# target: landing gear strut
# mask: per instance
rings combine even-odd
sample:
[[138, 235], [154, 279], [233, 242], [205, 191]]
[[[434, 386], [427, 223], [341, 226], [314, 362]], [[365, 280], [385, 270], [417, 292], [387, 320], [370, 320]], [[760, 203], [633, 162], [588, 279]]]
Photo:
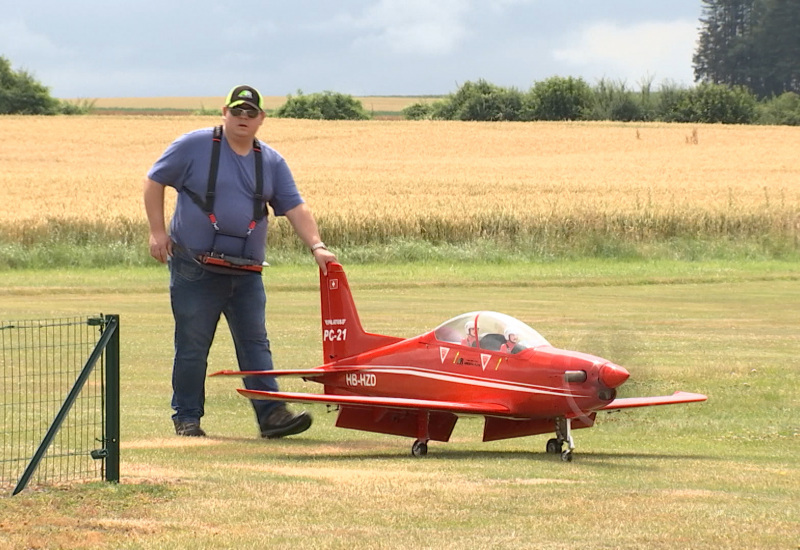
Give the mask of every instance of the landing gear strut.
[[425, 410], [419, 410], [417, 418], [417, 440], [413, 443], [411, 451], [412, 455], [416, 457], [421, 457], [427, 455], [428, 448], [427, 443], [429, 440], [429, 411]]
[[[563, 417], [556, 418], [556, 438], [548, 440], [545, 451], [549, 454], [561, 454], [562, 461], [571, 462], [573, 457], [572, 452], [575, 448], [574, 441], [571, 434], [571, 421]], [[563, 445], [566, 442], [568, 446], [567, 449], [562, 451]]]

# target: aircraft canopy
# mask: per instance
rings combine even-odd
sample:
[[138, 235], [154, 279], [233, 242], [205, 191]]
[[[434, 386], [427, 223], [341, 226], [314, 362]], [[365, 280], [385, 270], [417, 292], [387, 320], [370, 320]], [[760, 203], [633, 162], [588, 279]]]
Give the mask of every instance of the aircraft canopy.
[[519, 320], [501, 313], [489, 311], [477, 311], [463, 314], [453, 318], [438, 326], [434, 331], [435, 338], [440, 341], [465, 345], [493, 351], [507, 351], [511, 353], [517, 353], [525, 349], [551, 344], [534, 329]]

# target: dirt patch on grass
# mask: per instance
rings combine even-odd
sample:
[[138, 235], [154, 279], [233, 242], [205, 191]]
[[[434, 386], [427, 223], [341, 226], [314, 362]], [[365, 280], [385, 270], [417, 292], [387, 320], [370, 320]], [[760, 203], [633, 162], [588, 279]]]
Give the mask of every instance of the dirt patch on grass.
[[225, 441], [208, 437], [182, 437], [176, 436], [169, 438], [160, 438], [125, 442], [121, 445], [123, 449], [145, 449], [168, 448], [201, 447], [219, 445]]
[[585, 481], [564, 479], [538, 478], [529, 479], [519, 478], [507, 480], [495, 480], [493, 484], [502, 485], [538, 485], [561, 484], [571, 485], [572, 484], [580, 484], [585, 483]]
[[186, 469], [170, 468], [155, 466], [144, 463], [128, 463], [126, 462], [123, 467], [122, 483], [153, 484], [174, 484], [186, 479], [197, 479], [197, 473]]

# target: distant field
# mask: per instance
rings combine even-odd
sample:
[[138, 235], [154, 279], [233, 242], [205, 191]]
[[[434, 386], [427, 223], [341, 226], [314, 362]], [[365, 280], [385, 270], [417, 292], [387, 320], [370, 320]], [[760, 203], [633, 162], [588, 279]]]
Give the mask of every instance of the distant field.
[[[212, 109], [223, 106], [225, 96], [199, 96], [197, 97], [148, 97], [99, 98], [91, 100], [96, 108], [107, 110], [121, 109], [126, 110], [190, 110]], [[407, 106], [420, 101], [435, 99], [433, 98], [402, 96], [398, 97], [380, 96], [357, 97], [368, 112], [394, 112], [398, 113]], [[279, 107], [286, 102], [286, 96], [265, 96], [264, 98], [267, 109], [271, 110]], [[78, 102], [83, 101], [82, 99], [69, 99], [68, 101]]]
[[[714, 241], [726, 246], [744, 241], [759, 249], [800, 248], [800, 127], [544, 122], [530, 123], [481, 123], [438, 121], [321, 121], [268, 119], [259, 135], [286, 157], [303, 194], [320, 221], [326, 241], [344, 251], [366, 244], [397, 247], [398, 240], [453, 244], [491, 242], [494, 250], [518, 250], [527, 256], [550, 257], [572, 247], [576, 254], [616, 256], [620, 244], [643, 250], [652, 245], [683, 240]], [[141, 182], [149, 167], [175, 137], [193, 129], [218, 123], [218, 116], [103, 116], [69, 117], [4, 117], [0, 151], [0, 204], [6, 205], [0, 224], [0, 242], [35, 243], [65, 237], [75, 242], [146, 243], [146, 228], [141, 201]], [[270, 231], [273, 250], [297, 243], [282, 219]]]

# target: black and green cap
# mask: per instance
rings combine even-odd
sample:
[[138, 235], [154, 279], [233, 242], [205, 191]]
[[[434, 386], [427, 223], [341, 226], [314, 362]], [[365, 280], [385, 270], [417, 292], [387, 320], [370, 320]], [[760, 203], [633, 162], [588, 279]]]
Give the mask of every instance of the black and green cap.
[[235, 107], [239, 107], [242, 105], [248, 105], [263, 112], [264, 110], [264, 105], [262, 96], [255, 88], [245, 85], [240, 85], [233, 88], [226, 97], [225, 106], [229, 108]]

